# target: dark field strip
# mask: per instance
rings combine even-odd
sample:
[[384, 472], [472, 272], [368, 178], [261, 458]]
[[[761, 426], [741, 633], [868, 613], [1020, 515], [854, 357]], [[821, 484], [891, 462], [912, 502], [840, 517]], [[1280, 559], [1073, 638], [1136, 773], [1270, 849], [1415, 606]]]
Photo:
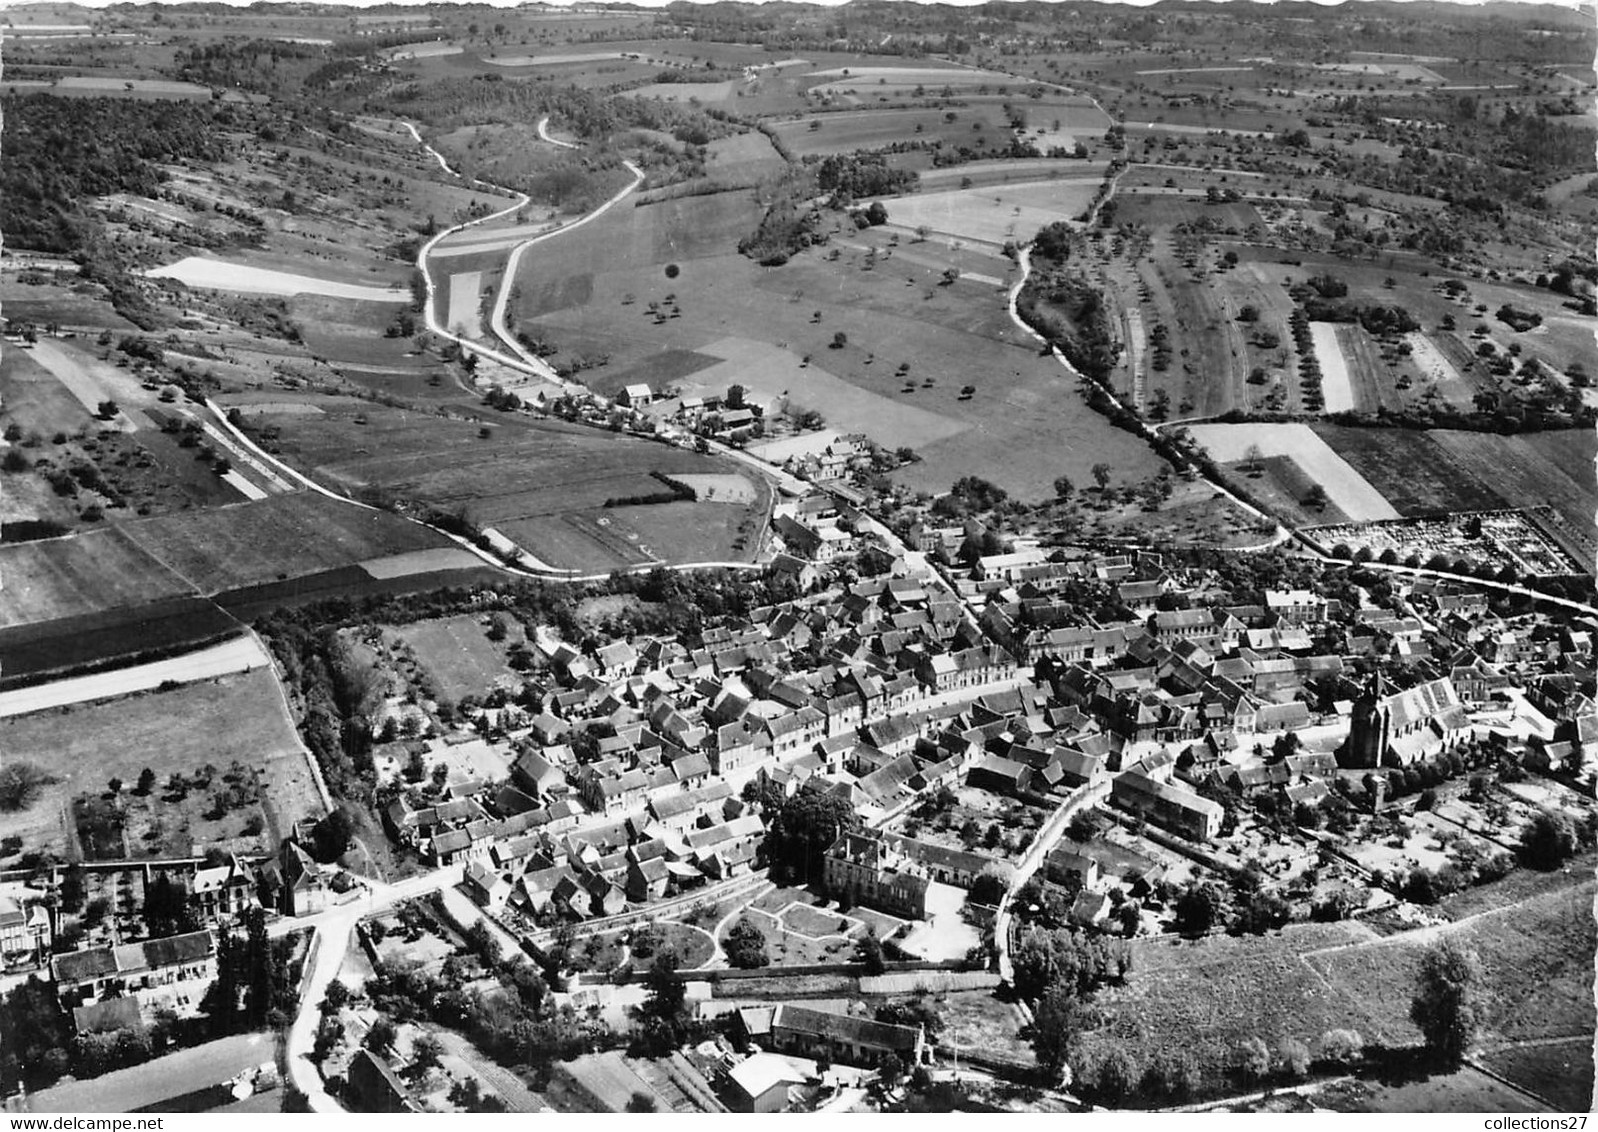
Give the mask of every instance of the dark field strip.
[[507, 576], [487, 566], [427, 572], [384, 579], [373, 578], [358, 566], [348, 566], [287, 580], [240, 588], [216, 595], [215, 602], [234, 617], [247, 622], [276, 609], [293, 608], [335, 598], [355, 600], [366, 597], [412, 594], [447, 588], [503, 582]]
[[199, 598], [173, 598], [140, 606], [92, 613], [0, 630], [0, 689], [18, 688], [58, 678], [179, 654], [214, 642], [243, 628], [238, 620], [212, 602]]

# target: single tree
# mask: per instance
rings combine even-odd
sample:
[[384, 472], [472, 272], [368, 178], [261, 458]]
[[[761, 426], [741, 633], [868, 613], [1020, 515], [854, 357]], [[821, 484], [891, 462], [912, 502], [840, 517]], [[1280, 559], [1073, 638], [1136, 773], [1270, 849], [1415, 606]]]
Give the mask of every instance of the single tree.
[[1479, 997], [1482, 978], [1480, 963], [1476, 953], [1450, 938], [1446, 938], [1426, 951], [1422, 959], [1418, 987], [1410, 1008], [1410, 1018], [1422, 1032], [1427, 1049], [1443, 1064], [1456, 1065], [1462, 1061], [1474, 1039], [1480, 1019]]
[[1056, 1080], [1075, 1051], [1077, 1042], [1085, 1026], [1082, 1007], [1072, 988], [1062, 985], [1048, 987], [1033, 1009], [1032, 1043], [1038, 1065]]
[[765, 967], [770, 963], [765, 936], [755, 924], [746, 917], [740, 919], [729, 931], [723, 947], [730, 965], [736, 968], [749, 969]]
[[858, 941], [856, 948], [856, 960], [862, 964], [867, 975], [880, 975], [886, 971], [883, 947], [874, 927], [868, 927], [866, 934]]
[[1109, 484], [1113, 470], [1108, 464], [1101, 462], [1093, 465], [1090, 472], [1098, 488], [1102, 492]]
[[1063, 501], [1069, 500], [1074, 490], [1074, 485], [1068, 476], [1062, 475], [1053, 480], [1053, 487], [1056, 500]]

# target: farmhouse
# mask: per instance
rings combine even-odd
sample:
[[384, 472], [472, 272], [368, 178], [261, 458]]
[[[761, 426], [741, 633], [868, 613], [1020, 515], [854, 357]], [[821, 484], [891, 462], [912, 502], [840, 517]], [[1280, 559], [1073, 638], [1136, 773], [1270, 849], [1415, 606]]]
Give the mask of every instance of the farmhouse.
[[1170, 784], [1159, 782], [1135, 771], [1128, 771], [1117, 777], [1112, 786], [1112, 800], [1124, 808], [1194, 840], [1206, 841], [1219, 834], [1223, 813], [1220, 805], [1195, 793]]
[[649, 405], [654, 399], [650, 386], [646, 383], [627, 384], [617, 398], [618, 403], [627, 407], [638, 408]]
[[50, 962], [59, 1004], [67, 1010], [116, 997], [135, 997], [142, 1010], [171, 1009], [183, 1017], [196, 1014], [203, 991], [216, 976], [216, 943], [208, 930], [117, 946], [103, 946], [58, 955]]
[[802, 1083], [804, 1079], [784, 1057], [767, 1053], [757, 1053], [733, 1066], [727, 1075], [732, 1094], [733, 1107], [740, 1112], [763, 1114], [781, 1112], [787, 1107], [790, 1086]]
[[927, 1049], [924, 1029], [891, 1024], [789, 1004], [776, 1006], [771, 1023], [771, 1040], [775, 1048], [808, 1057], [825, 1056], [832, 1060], [852, 1065], [875, 1066], [888, 1052], [897, 1055], [910, 1065], [918, 1065], [926, 1059]]

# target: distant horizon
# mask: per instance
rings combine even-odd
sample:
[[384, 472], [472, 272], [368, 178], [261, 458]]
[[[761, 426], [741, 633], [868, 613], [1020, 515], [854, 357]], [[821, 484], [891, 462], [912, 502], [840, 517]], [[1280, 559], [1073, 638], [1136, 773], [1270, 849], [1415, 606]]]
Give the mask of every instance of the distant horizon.
[[[1595, 11], [1595, 24], [1598, 24], [1598, 7], [1590, 0], [1182, 0], [1191, 3], [1273, 5], [1279, 3], [1309, 3], [1326, 8], [1365, 3], [1440, 3], [1463, 7], [1479, 7], [1499, 3]], [[309, 0], [328, 7], [365, 8], [381, 6], [421, 7], [483, 7], [512, 9], [530, 6], [565, 8], [606, 6], [593, 0]], [[0, 12], [31, 6], [70, 6], [88, 9], [104, 9], [116, 4], [131, 3], [138, 7], [203, 2], [199, 0], [0, 0]], [[1082, 0], [876, 0], [882, 2], [917, 4], [925, 6], [977, 7], [989, 4], [1032, 2], [1061, 5]], [[685, 0], [694, 5], [709, 6], [726, 1], [759, 5], [782, 2], [822, 8], [844, 7], [853, 0]], [[1163, 0], [1087, 0], [1112, 6], [1151, 7]], [[678, 0], [617, 0], [642, 9], [663, 9]], [[236, 8], [246, 8], [262, 0], [202, 0]], [[268, 3], [288, 5], [306, 0], [263, 0]]]

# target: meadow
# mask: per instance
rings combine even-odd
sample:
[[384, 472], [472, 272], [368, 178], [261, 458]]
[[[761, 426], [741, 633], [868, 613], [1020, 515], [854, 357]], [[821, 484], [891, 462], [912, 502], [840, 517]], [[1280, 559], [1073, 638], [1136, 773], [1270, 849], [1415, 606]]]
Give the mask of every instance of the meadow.
[[472, 614], [418, 622], [385, 630], [385, 635], [408, 646], [423, 669], [431, 675], [443, 695], [454, 703], [468, 695], [480, 696], [500, 679], [511, 674], [507, 662], [508, 646], [523, 637], [518, 625], [509, 625], [506, 637], [500, 643], [489, 640], [481, 620]]
[[[733, 545], [764, 513], [767, 487], [758, 483], [755, 502], [746, 505], [694, 504], [654, 519], [661, 506], [605, 506], [608, 502], [661, 493], [663, 487], [650, 473], [741, 474], [722, 461], [672, 446], [551, 420], [502, 416], [485, 425], [341, 398], [318, 398], [321, 416], [258, 414], [254, 419], [272, 425], [285, 456], [314, 476], [346, 491], [425, 504], [500, 532], [551, 565], [591, 572], [661, 560], [671, 562], [743, 559], [753, 548]], [[391, 524], [400, 520], [377, 511]]]
[[56, 779], [27, 810], [0, 815], [0, 835], [21, 835], [30, 848], [64, 854], [68, 835], [62, 819], [70, 799], [80, 794], [104, 794], [109, 778], [120, 777], [130, 788], [145, 767], [152, 768], [161, 784], [173, 772], [189, 775], [209, 764], [223, 769], [236, 761], [260, 771], [262, 791], [276, 815], [278, 828], [285, 836], [292, 821], [324, 813], [307, 759], [271, 669], [260, 669], [170, 689], [0, 719], [0, 745], [10, 758], [33, 762]]
[[[942, 491], [963, 473], [982, 476], [1026, 497], [1043, 497], [1061, 472], [1085, 479], [1092, 464], [1105, 459], [1135, 478], [1153, 473], [1159, 462], [1145, 446], [1087, 409], [1073, 381], [1010, 320], [998, 285], [1014, 266], [1001, 257], [880, 229], [857, 230], [830, 222], [828, 241], [775, 268], [761, 267], [733, 251], [758, 218], [753, 202], [744, 194], [721, 194], [615, 211], [574, 234], [549, 255], [524, 258], [518, 326], [561, 347], [556, 359], [604, 352], [609, 364], [579, 375], [604, 393], [655, 375], [666, 386], [721, 393], [734, 381], [777, 401], [820, 410], [830, 428], [863, 432], [887, 447], [909, 444], [922, 459], [894, 476], [916, 489]], [[649, 303], [676, 310], [675, 317], [656, 318]], [[946, 283], [945, 270], [973, 275]], [[663, 273], [668, 264], [678, 265], [675, 279]]]

